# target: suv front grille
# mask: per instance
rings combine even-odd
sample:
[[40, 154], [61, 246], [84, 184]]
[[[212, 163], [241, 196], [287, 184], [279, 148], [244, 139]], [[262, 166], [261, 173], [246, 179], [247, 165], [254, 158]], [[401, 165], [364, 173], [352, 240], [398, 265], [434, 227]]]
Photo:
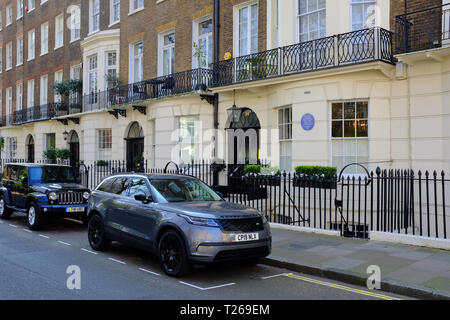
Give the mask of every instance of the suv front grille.
[[84, 203], [83, 192], [62, 192], [58, 194], [58, 203], [61, 204], [80, 204]]
[[264, 225], [261, 217], [256, 218], [236, 219], [218, 219], [221, 230], [226, 231], [252, 232], [255, 232], [264, 230]]

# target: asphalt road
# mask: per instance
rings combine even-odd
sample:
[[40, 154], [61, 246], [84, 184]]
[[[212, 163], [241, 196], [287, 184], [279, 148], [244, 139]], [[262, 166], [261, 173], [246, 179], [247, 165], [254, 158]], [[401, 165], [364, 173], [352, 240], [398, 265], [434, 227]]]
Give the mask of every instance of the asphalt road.
[[[27, 229], [24, 214], [16, 213], [8, 220], [0, 220], [0, 299], [151, 299], [186, 300], [275, 300], [332, 299], [359, 300], [410, 299], [400, 296], [301, 274], [260, 264], [252, 267], [231, 263], [197, 269], [191, 274], [181, 279], [169, 277], [163, 274], [154, 255], [116, 243], [112, 244], [108, 251], [99, 253], [92, 251], [88, 244], [86, 228], [77, 222], [69, 220], [58, 220], [49, 225], [44, 231], [34, 232]], [[71, 274], [66, 273], [69, 266], [78, 266], [80, 270], [80, 289], [67, 289], [67, 280]]]

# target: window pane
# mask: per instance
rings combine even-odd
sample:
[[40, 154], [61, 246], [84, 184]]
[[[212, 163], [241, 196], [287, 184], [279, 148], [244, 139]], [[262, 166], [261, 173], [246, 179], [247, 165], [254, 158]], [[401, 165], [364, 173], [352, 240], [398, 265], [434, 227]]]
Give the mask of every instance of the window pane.
[[343, 112], [342, 103], [333, 103], [332, 106], [332, 119], [342, 119], [343, 117]]
[[367, 119], [368, 117], [368, 103], [366, 102], [357, 102], [357, 113], [356, 117], [360, 119]]
[[333, 140], [332, 143], [332, 152], [333, 156], [341, 156], [343, 153], [343, 140]]
[[368, 121], [366, 120], [358, 120], [357, 122], [356, 120], [357, 130], [357, 137], [368, 137]]
[[347, 119], [355, 119], [355, 103], [353, 102], [349, 102], [344, 104], [344, 118]]
[[355, 121], [344, 121], [344, 137], [355, 137]]
[[338, 138], [343, 137], [342, 121], [333, 121], [332, 124], [332, 137], [334, 138]]

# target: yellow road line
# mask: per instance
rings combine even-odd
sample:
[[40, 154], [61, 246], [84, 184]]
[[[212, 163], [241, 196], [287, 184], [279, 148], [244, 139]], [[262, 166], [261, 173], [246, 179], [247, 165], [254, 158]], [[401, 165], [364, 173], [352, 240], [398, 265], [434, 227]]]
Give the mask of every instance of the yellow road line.
[[285, 274], [284, 276], [307, 282], [308, 282], [325, 286], [334, 288], [359, 294], [387, 300], [403, 300], [398, 298], [397, 298], [372, 292], [357, 289], [332, 283], [314, 279], [301, 276], [292, 274], [293, 273], [288, 273], [290, 274]]

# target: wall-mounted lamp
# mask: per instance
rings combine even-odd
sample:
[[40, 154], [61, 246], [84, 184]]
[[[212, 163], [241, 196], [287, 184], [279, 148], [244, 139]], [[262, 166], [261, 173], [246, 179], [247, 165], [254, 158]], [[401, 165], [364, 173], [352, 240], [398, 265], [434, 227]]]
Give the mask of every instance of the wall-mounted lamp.
[[63, 134], [64, 141], [67, 141], [69, 133], [66, 131], [65, 131], [61, 134]]

